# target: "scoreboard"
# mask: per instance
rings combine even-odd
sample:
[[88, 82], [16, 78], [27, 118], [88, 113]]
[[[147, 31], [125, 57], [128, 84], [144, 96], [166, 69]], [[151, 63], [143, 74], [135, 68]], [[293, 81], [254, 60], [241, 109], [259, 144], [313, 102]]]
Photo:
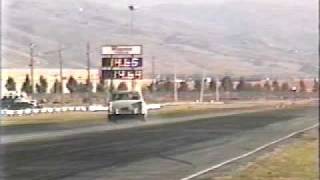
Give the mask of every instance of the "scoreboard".
[[128, 80], [143, 79], [143, 72], [142, 70], [143, 66], [142, 49], [142, 45], [118, 45], [120, 46], [114, 45], [109, 46], [102, 46], [102, 61], [101, 76], [102, 80], [111, 79]]

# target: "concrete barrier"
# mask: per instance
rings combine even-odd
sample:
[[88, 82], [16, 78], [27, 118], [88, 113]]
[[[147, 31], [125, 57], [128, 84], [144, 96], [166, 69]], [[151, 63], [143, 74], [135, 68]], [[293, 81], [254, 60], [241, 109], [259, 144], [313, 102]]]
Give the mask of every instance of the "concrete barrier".
[[108, 107], [101, 105], [92, 105], [88, 107], [88, 111], [92, 112], [103, 111], [108, 111]]
[[32, 113], [35, 114], [41, 113], [41, 109], [32, 109]]
[[62, 107], [61, 110], [63, 112], [67, 112], [68, 111], [68, 107]]
[[2, 116], [6, 116], [6, 112], [8, 111], [5, 110], [0, 110], [0, 115]]
[[[0, 113], [3, 116], [20, 116], [38, 114], [52, 113], [71, 112], [77, 111], [80, 112], [95, 112], [102, 111], [106, 112], [108, 111], [108, 107], [103, 105], [92, 105], [87, 107], [85, 106], [74, 106], [58, 107], [54, 108], [50, 107], [45, 107], [40, 109], [38, 108], [33, 109], [13, 110], [1, 110]], [[146, 107], [150, 110], [156, 109], [160, 109], [160, 108], [165, 105], [161, 104], [150, 104]]]
[[75, 111], [75, 107], [71, 106], [72, 107], [67, 107], [67, 111]]
[[48, 111], [48, 109], [47, 108], [44, 108], [40, 109], [40, 112], [43, 113], [47, 113]]
[[15, 113], [16, 115], [21, 116], [24, 114], [24, 110], [16, 110]]
[[48, 113], [53, 113], [54, 112], [54, 108], [47, 108]]
[[87, 111], [87, 107], [83, 106], [81, 108], [80, 106], [80, 111], [85, 112]]
[[29, 115], [32, 114], [32, 109], [25, 109], [24, 112], [25, 115]]
[[60, 108], [53, 108], [53, 111], [56, 112], [62, 112], [62, 109]]
[[6, 110], [6, 113], [4, 113], [8, 116], [12, 116], [15, 115], [15, 111], [13, 110]]
[[162, 105], [160, 104], [147, 104], [147, 109], [150, 110], [160, 109]]

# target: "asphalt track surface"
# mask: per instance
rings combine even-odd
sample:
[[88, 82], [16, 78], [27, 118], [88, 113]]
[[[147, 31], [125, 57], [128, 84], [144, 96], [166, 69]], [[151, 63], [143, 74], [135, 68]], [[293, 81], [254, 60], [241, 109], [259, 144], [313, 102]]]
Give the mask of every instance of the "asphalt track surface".
[[196, 172], [247, 152], [260, 146], [298, 130], [311, 126], [318, 122], [318, 107], [306, 107], [304, 108], [266, 111], [264, 112], [246, 113], [239, 115], [232, 115], [171, 124], [111, 131], [79, 135], [62, 138], [1, 145], [1, 154], [0, 179], [9, 180], [54, 180], [58, 179], [71, 180], [142, 180], [178, 180]]

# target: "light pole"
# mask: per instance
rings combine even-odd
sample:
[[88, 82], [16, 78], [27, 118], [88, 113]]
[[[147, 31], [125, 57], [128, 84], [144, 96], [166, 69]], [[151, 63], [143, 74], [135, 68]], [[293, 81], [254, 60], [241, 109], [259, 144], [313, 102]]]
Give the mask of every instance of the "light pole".
[[129, 5], [128, 7], [130, 11], [130, 34], [132, 37], [133, 31], [134, 25], [133, 27], [134, 23], [133, 25], [134, 21], [134, 12], [137, 8], [137, 6], [133, 5]]
[[156, 87], [155, 86], [156, 81], [155, 70], [155, 56], [152, 56], [152, 92], [154, 92]]
[[90, 51], [90, 44], [88, 40], [87, 44], [87, 48], [86, 46], [87, 51], [86, 56], [87, 54], [87, 83], [88, 89], [89, 89], [91, 81], [91, 66]]
[[[134, 11], [138, 8], [134, 5], [129, 5], [128, 8], [130, 12], [130, 35], [133, 40], [133, 31], [134, 15]], [[135, 71], [133, 67], [132, 69], [132, 73], [134, 74], [131, 81], [131, 86], [133, 92], [135, 89]], [[131, 59], [132, 58], [133, 61], [134, 56], [132, 55]]]
[[31, 86], [31, 96], [33, 99], [34, 95], [34, 51], [35, 45], [34, 43], [30, 43], [29, 47], [30, 49], [30, 65], [29, 63], [30, 68], [30, 72]]
[[220, 92], [219, 94], [220, 86], [220, 82], [218, 77], [217, 76], [215, 82], [216, 80], [216, 101], [219, 102], [220, 100]]
[[[85, 38], [87, 42], [86, 45], [86, 51], [87, 71], [87, 75], [86, 86], [87, 90], [86, 94], [88, 101], [88, 105], [92, 104], [91, 103], [90, 96], [90, 91], [92, 91], [91, 86], [92, 86], [91, 79], [91, 61], [90, 57], [91, 53], [90, 44], [88, 35], [87, 35], [89, 31], [88, 32], [89, 26], [89, 20], [85, 18], [81, 18], [85, 20], [85, 22], [84, 24], [86, 25], [85, 32]], [[80, 16], [83, 15], [84, 15], [84, 8], [80, 7], [79, 10]]]
[[205, 78], [206, 74], [205, 76], [205, 71], [203, 71], [202, 76], [201, 83], [200, 96], [199, 100], [201, 104], [203, 102], [204, 94], [204, 90]]
[[64, 102], [64, 91], [63, 93], [64, 89], [63, 76], [63, 65], [62, 52], [62, 48], [60, 44], [58, 52], [59, 62], [59, 75], [61, 84], [60, 91], [61, 91], [60, 94], [60, 98], [61, 106], [63, 106]]
[[176, 64], [177, 63], [174, 63], [174, 102], [177, 102], [178, 100], [178, 94], [177, 79]]
[[[86, 29], [84, 33], [86, 34], [86, 38], [85, 36], [87, 42], [86, 45], [86, 55], [87, 59], [86, 57], [87, 63], [86, 63], [87, 65], [87, 78], [88, 84], [87, 84], [89, 87], [91, 80], [91, 67], [90, 52], [91, 54], [90, 49], [90, 44], [88, 36], [87, 37], [89, 26], [89, 21], [87, 19], [83, 18], [81, 19], [85, 19], [85, 23], [84, 24], [86, 25]], [[80, 7], [79, 10], [80, 16], [84, 15], [84, 8]]]

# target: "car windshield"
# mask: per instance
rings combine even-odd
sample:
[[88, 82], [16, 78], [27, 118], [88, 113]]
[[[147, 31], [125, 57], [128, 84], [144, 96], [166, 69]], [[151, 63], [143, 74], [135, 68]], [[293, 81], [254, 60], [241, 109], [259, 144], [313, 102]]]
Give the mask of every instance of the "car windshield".
[[139, 94], [137, 93], [117, 93], [112, 95], [112, 99], [113, 101], [118, 100], [139, 100], [140, 98]]

